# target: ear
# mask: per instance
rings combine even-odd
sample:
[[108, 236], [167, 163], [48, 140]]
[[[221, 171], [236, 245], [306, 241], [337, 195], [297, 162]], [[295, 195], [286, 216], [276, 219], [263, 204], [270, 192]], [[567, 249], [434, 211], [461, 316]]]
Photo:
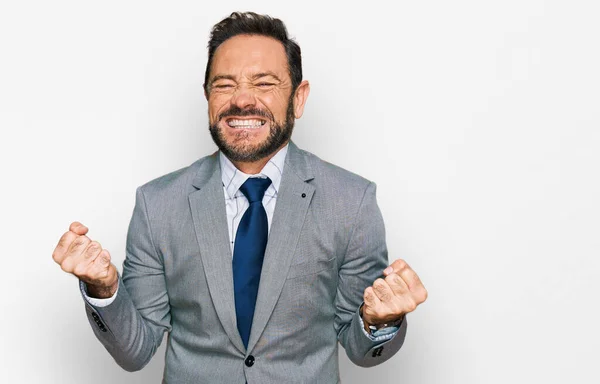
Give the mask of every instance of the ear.
[[303, 115], [304, 107], [310, 92], [310, 85], [308, 81], [304, 80], [299, 85], [295, 92], [294, 99], [294, 114], [296, 119], [299, 119]]

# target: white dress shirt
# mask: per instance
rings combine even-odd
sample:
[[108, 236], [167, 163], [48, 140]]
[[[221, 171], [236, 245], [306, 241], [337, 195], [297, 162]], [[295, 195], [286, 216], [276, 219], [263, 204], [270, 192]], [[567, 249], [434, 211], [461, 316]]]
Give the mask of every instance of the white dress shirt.
[[269, 178], [272, 182], [266, 190], [262, 202], [266, 212], [268, 221], [268, 229], [270, 230], [278, 193], [282, 177], [288, 146], [286, 145], [272, 157], [259, 174], [253, 175], [246, 174], [236, 168], [234, 164], [225, 156], [220, 152], [219, 158], [226, 205], [226, 211], [232, 256], [234, 248], [235, 238], [239, 224], [245, 212], [249, 207], [249, 203], [246, 197], [239, 189], [244, 182], [250, 177]]

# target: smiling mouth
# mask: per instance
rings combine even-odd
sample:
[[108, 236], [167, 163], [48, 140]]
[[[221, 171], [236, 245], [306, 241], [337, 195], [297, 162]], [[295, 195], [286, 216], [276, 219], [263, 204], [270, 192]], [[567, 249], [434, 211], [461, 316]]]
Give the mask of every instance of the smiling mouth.
[[234, 118], [226, 120], [226, 124], [232, 128], [243, 129], [254, 129], [259, 128], [266, 124], [266, 120], [253, 118], [254, 119], [243, 119]]

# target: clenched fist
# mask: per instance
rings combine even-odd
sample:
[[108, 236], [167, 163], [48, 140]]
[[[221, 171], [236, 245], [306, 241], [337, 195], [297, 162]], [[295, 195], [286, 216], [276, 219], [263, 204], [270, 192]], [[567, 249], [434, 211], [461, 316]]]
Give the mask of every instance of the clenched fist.
[[404, 315], [415, 310], [417, 306], [425, 301], [427, 297], [427, 291], [417, 275], [404, 260], [395, 260], [384, 272], [385, 279], [381, 278], [377, 279], [372, 285], [364, 290], [364, 304], [362, 308], [362, 317], [366, 330], [371, 325], [379, 326], [397, 321], [403, 318]]
[[54, 251], [52, 256], [55, 262], [60, 265], [65, 272], [70, 273], [86, 283], [89, 296], [97, 298], [109, 298], [116, 292], [118, 285], [118, 277], [116, 267], [110, 262], [111, 258], [109, 252], [101, 247], [98, 242], [90, 240], [86, 235], [89, 229], [79, 222], [73, 222], [70, 226], [69, 231], [63, 235]]

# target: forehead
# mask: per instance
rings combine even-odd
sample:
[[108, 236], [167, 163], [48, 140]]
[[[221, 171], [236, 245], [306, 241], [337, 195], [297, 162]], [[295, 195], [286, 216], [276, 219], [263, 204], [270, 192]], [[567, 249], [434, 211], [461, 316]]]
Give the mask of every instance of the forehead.
[[270, 71], [282, 76], [282, 80], [288, 72], [288, 66], [286, 54], [283, 44], [277, 40], [266, 36], [250, 35], [239, 35], [228, 39], [218, 47], [213, 57], [211, 76], [220, 75], [247, 76], [252, 74]]

